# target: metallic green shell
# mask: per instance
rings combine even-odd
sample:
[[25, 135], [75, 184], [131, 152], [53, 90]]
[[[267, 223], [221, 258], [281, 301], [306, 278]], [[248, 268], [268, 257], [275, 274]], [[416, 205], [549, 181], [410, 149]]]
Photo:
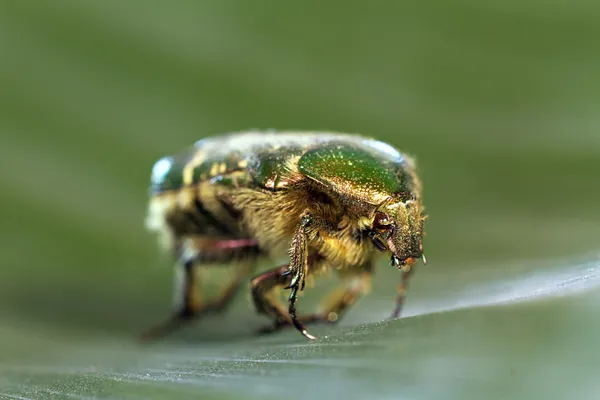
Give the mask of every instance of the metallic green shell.
[[151, 179], [151, 191], [156, 194], [161, 192], [180, 189], [186, 186], [213, 179], [218, 182], [226, 185], [227, 181], [224, 175], [237, 171], [245, 171], [249, 174], [248, 179], [253, 179], [256, 185], [270, 189], [281, 187], [274, 184], [281, 172], [287, 159], [294, 154], [298, 154], [310, 147], [337, 137], [349, 137], [345, 135], [318, 133], [307, 133], [260, 131], [250, 131], [206, 138], [198, 141], [191, 147], [178, 154], [161, 158], [153, 165]]
[[175, 190], [181, 188], [183, 185], [183, 169], [195, 153], [195, 149], [191, 148], [177, 155], [164, 157], [155, 162], [152, 169], [151, 180], [151, 191], [155, 193], [171, 190]]
[[186, 186], [195, 184], [212, 179], [217, 183], [225, 185], [237, 185], [239, 177], [234, 178], [229, 176], [232, 172], [245, 170], [247, 163], [242, 153], [233, 151], [226, 151], [226, 148], [221, 148], [217, 151], [213, 151], [214, 144], [211, 139], [206, 139], [197, 142], [191, 147], [179, 154], [172, 156], [167, 156], [160, 159], [153, 165], [151, 179], [151, 192], [156, 193], [180, 189]]
[[412, 181], [407, 162], [401, 153], [385, 143], [359, 136], [333, 133], [275, 132], [268, 131], [239, 133], [213, 137], [198, 141], [190, 148], [177, 155], [162, 158], [155, 163], [152, 171], [151, 184], [153, 193], [174, 190], [208, 180], [212, 183], [234, 187], [245, 186], [260, 187], [269, 190], [282, 189], [289, 183], [282, 178], [295, 165], [304, 176], [341, 193], [360, 198], [364, 201], [375, 204], [394, 194], [412, 192]]
[[376, 204], [391, 195], [401, 193], [408, 194], [411, 190], [411, 180], [404, 157], [397, 151], [384, 143], [372, 140], [366, 140], [356, 143], [332, 142], [308, 151], [298, 160], [298, 168], [304, 175], [317, 181], [339, 192], [353, 194], [370, 203]]

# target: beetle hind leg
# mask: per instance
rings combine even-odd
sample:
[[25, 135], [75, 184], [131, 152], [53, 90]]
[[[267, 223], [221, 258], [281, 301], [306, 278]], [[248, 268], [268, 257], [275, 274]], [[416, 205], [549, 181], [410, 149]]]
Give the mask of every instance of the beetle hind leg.
[[[253, 266], [252, 260], [261, 254], [255, 242], [244, 240], [211, 240], [193, 239], [190, 247], [192, 256], [186, 255], [184, 250], [179, 263], [175, 278], [175, 310], [169, 318], [149, 329], [141, 335], [141, 341], [153, 341], [165, 336], [179, 329], [194, 320], [210, 312], [223, 312], [231, 303], [243, 281], [248, 277]], [[202, 301], [198, 293], [197, 267], [202, 267], [196, 263], [222, 262], [231, 261], [236, 259], [246, 263], [237, 270], [232, 280], [213, 298], [208, 301]]]
[[181, 270], [177, 272], [176, 280], [178, 288], [176, 292], [176, 299], [179, 304], [175, 307], [175, 311], [164, 321], [150, 328], [141, 335], [140, 339], [145, 342], [157, 340], [180, 328], [195, 317], [202, 313], [206, 309], [194, 292], [196, 285], [196, 273], [192, 261], [187, 261], [181, 266]]

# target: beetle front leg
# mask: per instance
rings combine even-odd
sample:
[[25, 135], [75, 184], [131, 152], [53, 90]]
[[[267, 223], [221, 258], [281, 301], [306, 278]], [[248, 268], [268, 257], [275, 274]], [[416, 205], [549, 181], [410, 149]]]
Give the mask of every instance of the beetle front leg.
[[[298, 292], [303, 290], [305, 286], [305, 279], [308, 274], [311, 263], [315, 261], [318, 257], [309, 257], [308, 244], [313, 233], [318, 229], [330, 231], [334, 229], [325, 221], [316, 219], [308, 214], [304, 214], [300, 219], [292, 238], [290, 250], [290, 266], [283, 266], [267, 272], [259, 276], [252, 281], [252, 293], [255, 305], [259, 313], [270, 315], [275, 318], [275, 328], [290, 323], [305, 337], [313, 340], [317, 338], [308, 333], [302, 321], [296, 314], [296, 304]], [[283, 286], [287, 289], [292, 289], [288, 299], [289, 303], [287, 315], [275, 301], [268, 299], [266, 293], [278, 286]]]
[[304, 290], [306, 277], [308, 273], [309, 266], [308, 253], [308, 237], [311, 228], [314, 228], [314, 220], [310, 215], [306, 214], [301, 218], [299, 223], [293, 236], [290, 251], [290, 257], [291, 261], [288, 272], [285, 274], [292, 276], [292, 280], [286, 288], [292, 289], [289, 296], [289, 303], [288, 312], [294, 327], [306, 337], [310, 339], [317, 339], [308, 333], [303, 323], [298, 318], [296, 314], [296, 304], [298, 292]]
[[[368, 267], [352, 273], [348, 276], [344, 278], [345, 282], [332, 292], [323, 302], [318, 313], [298, 315], [297, 318], [302, 324], [325, 323], [335, 323], [339, 322], [347, 310], [357, 301], [361, 294], [368, 290], [372, 279], [372, 267]], [[291, 319], [278, 321], [274, 326], [262, 328], [262, 332], [266, 333], [270, 333], [292, 325]]]
[[409, 281], [414, 271], [415, 265], [406, 265], [401, 268], [402, 272], [401, 276], [401, 280], [397, 287], [397, 292], [395, 302], [395, 306], [390, 319], [395, 319], [399, 317], [403, 307], [406, 296]]

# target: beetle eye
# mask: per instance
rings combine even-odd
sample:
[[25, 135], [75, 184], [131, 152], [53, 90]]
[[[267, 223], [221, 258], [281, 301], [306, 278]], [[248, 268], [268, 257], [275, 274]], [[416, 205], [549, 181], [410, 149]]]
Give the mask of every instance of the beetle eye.
[[387, 230], [392, 227], [391, 226], [391, 222], [389, 220], [387, 215], [381, 212], [376, 212], [373, 224], [373, 228], [377, 230]]

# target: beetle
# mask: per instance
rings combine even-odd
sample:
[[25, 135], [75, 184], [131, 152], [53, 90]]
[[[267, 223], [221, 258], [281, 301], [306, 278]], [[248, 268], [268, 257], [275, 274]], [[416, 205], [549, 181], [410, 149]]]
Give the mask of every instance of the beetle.
[[[308, 322], [337, 322], [349, 307], [368, 289], [374, 269], [375, 256], [380, 252], [391, 254], [391, 265], [401, 270], [401, 280], [398, 286], [392, 318], [399, 317], [410, 277], [418, 260], [423, 259], [423, 227], [425, 218], [421, 184], [413, 160], [386, 143], [361, 135], [328, 132], [246, 131], [205, 138], [178, 154], [158, 159], [152, 169], [149, 206], [146, 221], [147, 228], [159, 236], [163, 245], [177, 261], [175, 284], [175, 309], [169, 319], [146, 332], [145, 339], [156, 338], [207, 312], [224, 310], [242, 283], [249, 281], [252, 300], [257, 312], [271, 318], [272, 324], [264, 331], [274, 331], [292, 325], [308, 339], [316, 339], [305, 329]], [[296, 305], [299, 292], [304, 290], [307, 277], [318, 276], [329, 270], [337, 271], [342, 283], [325, 304], [323, 312], [304, 315], [297, 315]], [[216, 265], [239, 265], [232, 279], [212, 301], [201, 301], [196, 292], [198, 268]], [[251, 278], [254, 265], [263, 257], [274, 259], [287, 254], [289, 262]], [[272, 296], [272, 291], [290, 289], [287, 308]]]

